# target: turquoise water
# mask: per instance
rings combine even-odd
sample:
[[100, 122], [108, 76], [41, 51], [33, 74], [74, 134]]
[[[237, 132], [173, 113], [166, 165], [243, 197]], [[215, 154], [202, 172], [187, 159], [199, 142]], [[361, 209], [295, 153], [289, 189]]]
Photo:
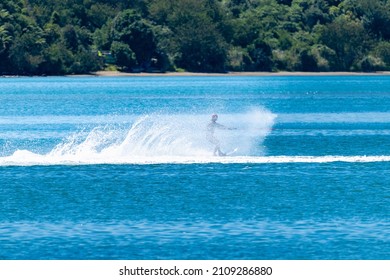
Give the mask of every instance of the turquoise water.
[[[258, 77], [218, 77], [94, 77], [6, 78], [0, 79], [0, 259], [390, 259], [390, 76]], [[213, 157], [213, 146], [205, 139], [205, 129], [212, 113], [219, 113], [219, 123], [238, 129], [216, 131], [224, 151], [238, 151], [228, 157]]]

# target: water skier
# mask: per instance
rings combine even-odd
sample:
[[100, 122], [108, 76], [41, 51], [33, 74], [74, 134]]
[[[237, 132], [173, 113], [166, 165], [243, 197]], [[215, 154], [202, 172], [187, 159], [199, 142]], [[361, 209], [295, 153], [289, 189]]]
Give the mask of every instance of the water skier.
[[237, 128], [230, 128], [218, 123], [217, 122], [218, 118], [218, 114], [213, 114], [211, 117], [211, 121], [207, 126], [206, 135], [206, 139], [215, 146], [213, 154], [215, 155], [213, 156], [225, 156], [226, 154], [227, 153], [223, 153], [220, 149], [220, 142], [214, 135], [215, 129], [231, 130], [235, 130]]

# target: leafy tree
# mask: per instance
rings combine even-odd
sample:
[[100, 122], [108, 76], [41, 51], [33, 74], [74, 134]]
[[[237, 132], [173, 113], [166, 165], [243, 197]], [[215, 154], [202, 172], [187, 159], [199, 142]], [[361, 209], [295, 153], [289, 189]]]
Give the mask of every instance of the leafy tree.
[[49, 23], [45, 25], [43, 30], [44, 32], [44, 36], [45, 40], [49, 45], [53, 44], [57, 42], [61, 39], [61, 27], [56, 24]]
[[212, 25], [203, 25], [203, 21], [194, 20], [194, 21], [184, 24], [176, 29], [176, 39], [179, 44], [178, 46], [179, 54], [176, 62], [178, 66], [190, 71], [201, 72], [221, 72], [225, 71], [225, 63], [227, 55], [224, 40], [223, 38]]
[[10, 57], [12, 61], [14, 67], [17, 72], [22, 74], [29, 75], [36, 74], [38, 68], [40, 64], [43, 60], [42, 52], [45, 43], [44, 39], [37, 34], [30, 33], [26, 33], [18, 37], [17, 37], [10, 49]]
[[272, 55], [272, 51], [270, 46], [266, 43], [265, 42], [260, 40], [256, 40], [255, 42], [248, 47], [250, 62], [248, 60], [246, 70], [257, 71], [271, 71], [273, 67], [273, 63], [271, 59]]
[[[152, 4], [150, 9], [152, 18], [156, 19], [158, 23], [167, 25], [168, 29], [172, 31], [172, 43], [170, 50], [174, 59], [174, 63], [179, 67], [190, 71], [221, 72], [225, 71], [225, 67], [227, 58], [227, 45], [222, 30], [224, 23], [219, 21], [222, 20], [221, 9], [222, 9], [216, 1], [194, 0], [181, 0], [177, 1], [169, 0], [163, 0]], [[217, 20], [221, 25], [216, 24]]]
[[109, 50], [111, 46], [113, 40], [112, 37], [112, 23], [113, 22], [109, 21], [99, 29], [96, 29], [94, 33], [93, 34], [93, 38], [94, 46], [98, 49], [105, 50]]
[[385, 70], [389, 70], [390, 68], [390, 42], [388, 41], [380, 41], [375, 47], [372, 53], [373, 53], [373, 55], [379, 58], [383, 61]]
[[116, 64], [120, 67], [125, 71], [131, 71], [133, 67], [137, 65], [136, 57], [134, 53], [130, 48], [128, 44], [123, 43], [116, 41], [114, 41], [111, 46], [111, 52], [116, 61]]
[[142, 68], [146, 69], [151, 65], [151, 60], [156, 52], [157, 46], [152, 26], [149, 22], [143, 19], [133, 10], [125, 10], [118, 15], [115, 19], [113, 23], [113, 31], [112, 38], [116, 41], [124, 43], [128, 45], [130, 49], [134, 52], [138, 63]]
[[0, 54], [6, 51], [8, 47], [12, 40], [12, 38], [9, 34], [8, 30], [7, 30], [5, 25], [1, 25], [3, 26], [0, 26]]
[[117, 13], [117, 10], [113, 7], [107, 4], [103, 3], [93, 3], [90, 8], [86, 11], [89, 23], [89, 25], [93, 28], [100, 28], [115, 17]]
[[73, 62], [71, 66], [70, 65], [69, 73], [76, 74], [88, 73], [96, 71], [100, 69], [101, 69], [100, 61], [99, 60], [97, 56], [97, 54], [95, 54], [87, 50], [81, 50], [73, 55]]
[[73, 56], [71, 51], [64, 47], [64, 45], [60, 43], [54, 43], [44, 50], [43, 55], [44, 60], [39, 67], [39, 72], [50, 75], [59, 75], [66, 74], [71, 72], [69, 68], [73, 63]]
[[345, 71], [349, 71], [353, 70], [357, 61], [363, 58], [364, 54], [369, 49], [370, 39], [367, 34], [361, 21], [351, 19], [350, 17], [344, 15], [337, 18], [336, 20], [329, 24], [324, 28], [320, 39], [323, 44], [327, 46], [335, 52], [335, 70]]
[[356, 9], [357, 15], [361, 18], [366, 29], [380, 38], [388, 40], [390, 39], [390, 1], [384, 0], [358, 0], [357, 2]]
[[74, 52], [78, 50], [79, 42], [77, 34], [75, 27], [71, 25], [68, 25], [64, 27], [62, 31], [63, 33], [63, 39], [66, 47], [72, 51]]
[[390, 69], [389, 47], [390, 41], [390, 0], [384, 0], [158, 0], [27, 0], [0, 0], [0, 74], [55, 74], [86, 73], [103, 68], [102, 59], [97, 54], [104, 50], [111, 50], [117, 57], [117, 65], [124, 70], [163, 71], [183, 68], [189, 71], [222, 72], [227, 70], [246, 71], [268, 71], [279, 70], [302, 71], [326, 71], [345, 70], [373, 71]]

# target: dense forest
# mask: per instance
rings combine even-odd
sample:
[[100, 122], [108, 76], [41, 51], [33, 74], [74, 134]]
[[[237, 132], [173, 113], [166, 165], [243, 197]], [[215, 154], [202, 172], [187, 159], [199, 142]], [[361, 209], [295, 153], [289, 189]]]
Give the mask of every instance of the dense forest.
[[390, 0], [160, 0], [0, 0], [0, 75], [52, 75], [88, 73], [104, 69], [115, 69], [132, 72], [145, 71], [183, 71], [206, 72], [247, 71], [366, 71], [390, 70]]

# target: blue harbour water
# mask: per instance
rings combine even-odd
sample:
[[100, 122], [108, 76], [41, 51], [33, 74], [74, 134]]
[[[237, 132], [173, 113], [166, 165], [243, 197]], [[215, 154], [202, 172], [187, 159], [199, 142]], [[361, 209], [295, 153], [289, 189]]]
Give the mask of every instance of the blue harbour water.
[[[163, 77], [86, 77], [0, 78], [0, 259], [311, 259], [390, 259], [390, 76], [367, 76], [258, 77], [253, 76]], [[216, 135], [224, 152], [237, 151], [226, 157], [213, 157], [213, 145], [206, 140], [206, 127], [213, 112], [219, 115], [219, 123], [237, 130], [217, 130]]]

